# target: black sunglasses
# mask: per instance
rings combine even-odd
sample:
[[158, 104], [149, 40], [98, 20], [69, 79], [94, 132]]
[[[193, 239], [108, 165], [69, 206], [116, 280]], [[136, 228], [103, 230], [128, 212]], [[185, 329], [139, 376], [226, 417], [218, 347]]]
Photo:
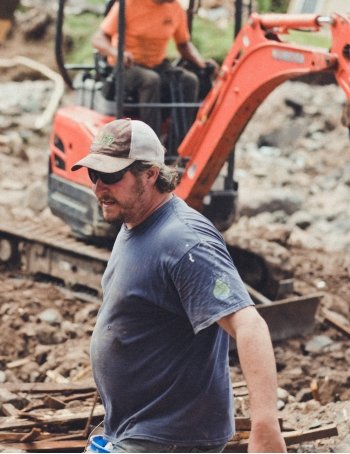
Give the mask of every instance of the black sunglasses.
[[109, 185], [111, 185], [121, 181], [126, 172], [130, 169], [131, 165], [117, 172], [111, 173], [104, 173], [96, 171], [92, 169], [88, 168], [88, 173], [89, 177], [93, 184], [96, 184], [98, 179], [104, 184]]

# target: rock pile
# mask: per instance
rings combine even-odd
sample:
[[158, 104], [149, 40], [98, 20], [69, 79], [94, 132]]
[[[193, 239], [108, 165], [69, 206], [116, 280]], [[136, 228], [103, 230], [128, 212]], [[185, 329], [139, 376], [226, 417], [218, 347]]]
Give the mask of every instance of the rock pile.
[[345, 103], [345, 95], [337, 85], [312, 86], [299, 82], [288, 82], [275, 90], [259, 109], [243, 134], [237, 147], [237, 177], [239, 181], [240, 219], [237, 224], [245, 229], [249, 226], [281, 224], [290, 229], [290, 242], [308, 248], [319, 248], [327, 250], [350, 250], [350, 220], [348, 202], [350, 195], [350, 149], [349, 132], [341, 123], [342, 109]]

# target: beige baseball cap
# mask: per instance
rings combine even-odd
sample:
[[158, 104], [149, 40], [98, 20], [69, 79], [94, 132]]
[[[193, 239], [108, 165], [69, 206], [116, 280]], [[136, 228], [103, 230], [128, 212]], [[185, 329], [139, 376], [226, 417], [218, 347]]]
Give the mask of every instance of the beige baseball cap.
[[86, 167], [104, 173], [113, 173], [121, 170], [128, 166], [137, 160], [150, 161], [154, 161], [164, 163], [164, 154], [165, 150], [153, 129], [145, 123], [139, 120], [125, 119], [119, 119], [106, 124], [99, 131], [93, 141], [90, 149], [89, 154], [72, 166], [71, 170], [76, 171], [82, 167]]

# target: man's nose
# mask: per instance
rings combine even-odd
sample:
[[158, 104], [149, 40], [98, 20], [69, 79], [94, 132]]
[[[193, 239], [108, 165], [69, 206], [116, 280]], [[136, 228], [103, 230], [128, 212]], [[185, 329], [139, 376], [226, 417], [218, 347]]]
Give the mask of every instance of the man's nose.
[[105, 190], [108, 185], [102, 182], [100, 178], [97, 178], [97, 180], [95, 184], [93, 184], [93, 189], [95, 193], [97, 193]]

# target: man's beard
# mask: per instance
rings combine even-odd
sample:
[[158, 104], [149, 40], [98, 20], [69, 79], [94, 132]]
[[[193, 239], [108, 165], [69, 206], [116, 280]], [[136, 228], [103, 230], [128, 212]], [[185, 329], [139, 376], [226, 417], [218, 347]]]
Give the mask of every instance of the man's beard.
[[[98, 198], [98, 202], [102, 209], [103, 215], [106, 221], [110, 223], [124, 223], [133, 222], [138, 215], [142, 208], [142, 197], [145, 191], [143, 183], [140, 178], [136, 178], [133, 186], [130, 191], [133, 195], [133, 197], [127, 201], [123, 202], [119, 200], [115, 197], [106, 193]], [[117, 212], [113, 218], [108, 219], [108, 215], [106, 218], [102, 205], [104, 203], [110, 203], [108, 202], [115, 204], [118, 208]]]

